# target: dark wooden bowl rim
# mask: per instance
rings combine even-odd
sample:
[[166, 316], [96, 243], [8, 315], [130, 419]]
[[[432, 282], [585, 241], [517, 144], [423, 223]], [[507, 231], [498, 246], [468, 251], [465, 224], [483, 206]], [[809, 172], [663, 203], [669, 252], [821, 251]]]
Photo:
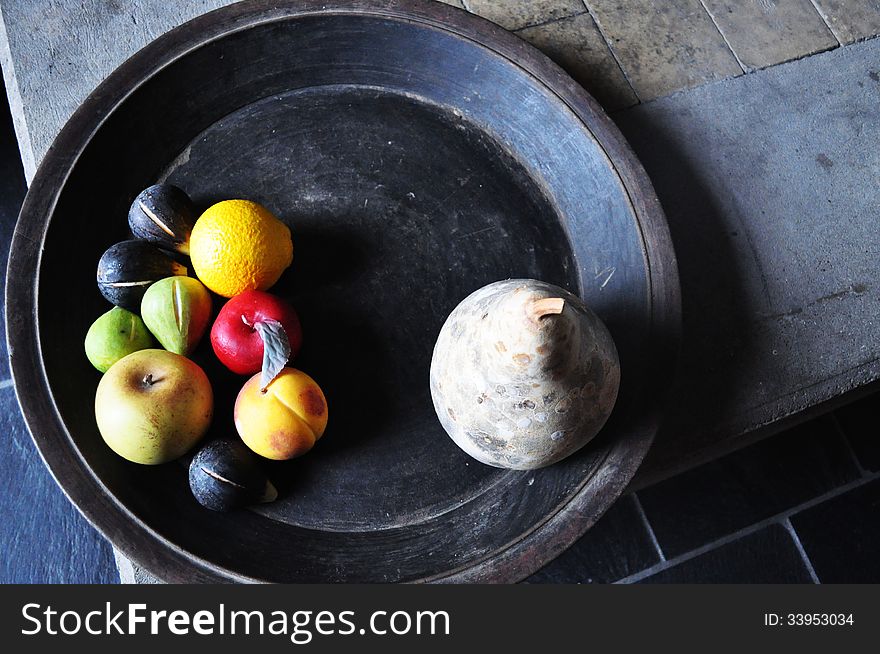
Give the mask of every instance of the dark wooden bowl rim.
[[[446, 31], [490, 49], [539, 81], [581, 119], [606, 153], [625, 188], [640, 225], [649, 270], [653, 336], [665, 345], [645, 369], [668, 377], [675, 364], [680, 326], [680, 296], [675, 258], [665, 218], [648, 177], [620, 133], [594, 99], [542, 53], [489, 21], [440, 3], [421, 0], [300, 0], [296, 2], [256, 1], [231, 4], [190, 21], [165, 34], [128, 59], [87, 98], [63, 128], [42, 161], [26, 197], [12, 241], [6, 286], [7, 332], [11, 369], [19, 402], [40, 454], [61, 488], [85, 517], [126, 556], [168, 582], [258, 581], [200, 559], [159, 535], [116, 500], [75, 450], [50, 392], [38, 337], [37, 298], [41, 251], [52, 214], [67, 174], [102, 124], [102, 118], [114, 111], [127, 95], [158, 71], [204, 43], [259, 24], [316, 14], [367, 15], [415, 22]], [[611, 447], [603, 467], [612, 473], [585, 480], [579, 491], [540, 524], [501, 551], [464, 568], [444, 572], [424, 581], [457, 582], [512, 582], [521, 580], [560, 554], [586, 532], [625, 489], [651, 445], [660, 417], [661, 393], [655, 393], [643, 401], [644, 412], [635, 423], [636, 430], [623, 445]]]

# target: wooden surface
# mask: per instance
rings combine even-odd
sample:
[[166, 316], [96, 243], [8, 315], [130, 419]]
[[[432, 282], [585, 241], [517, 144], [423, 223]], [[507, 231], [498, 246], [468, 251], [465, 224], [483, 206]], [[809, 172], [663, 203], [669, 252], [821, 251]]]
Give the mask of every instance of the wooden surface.
[[[239, 5], [181, 28], [128, 61], [80, 108], [53, 145], [31, 185], [11, 248], [7, 305], [17, 307], [8, 324], [12, 368], [24, 413], [48, 464], [79, 508], [122, 549], [174, 581], [518, 581], [576, 540], [624, 490], [654, 436], [663, 375], [674, 366], [679, 324], [678, 282], [668, 231], [649, 181], [609, 119], [578, 86], [520, 40], [486, 22], [432, 3], [264, 4]], [[158, 176], [186, 189], [201, 209], [224, 197], [255, 197], [291, 225], [301, 255], [272, 291], [293, 300], [303, 319], [306, 341], [295, 364], [319, 379], [336, 416], [313, 453], [268, 471], [282, 498], [258, 511], [213, 515], [194, 503], [178, 466], [140, 468], [113, 455], [98, 438], [92, 415], [83, 412], [100, 377], [77, 351], [87, 325], [107, 307], [94, 287], [94, 262], [106, 247], [127, 234], [124, 216], [132, 198]], [[460, 299], [489, 282], [510, 277], [546, 279], [578, 292], [611, 329], [626, 374], [614, 417], [591, 445], [551, 467], [524, 472], [477, 466], [444, 435], [430, 403], [427, 373], [430, 353], [441, 324]], [[206, 341], [194, 357], [211, 377], [216, 401], [215, 435], [232, 430], [230, 410], [242, 380], [221, 368]], [[69, 318], [63, 323], [45, 319], [44, 306]], [[42, 251], [39, 284], [35, 285], [36, 250]], [[199, 102], [175, 103], [186, 92]]]

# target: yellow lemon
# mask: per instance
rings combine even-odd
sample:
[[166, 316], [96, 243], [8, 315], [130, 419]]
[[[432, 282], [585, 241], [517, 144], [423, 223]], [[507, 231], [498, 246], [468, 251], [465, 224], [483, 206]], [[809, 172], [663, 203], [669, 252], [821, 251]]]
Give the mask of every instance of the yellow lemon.
[[200, 216], [191, 232], [190, 255], [195, 274], [210, 289], [223, 297], [231, 297], [247, 290], [266, 290], [274, 284], [293, 260], [293, 248], [290, 229], [266, 208], [255, 202], [237, 199], [223, 201], [213, 205]]

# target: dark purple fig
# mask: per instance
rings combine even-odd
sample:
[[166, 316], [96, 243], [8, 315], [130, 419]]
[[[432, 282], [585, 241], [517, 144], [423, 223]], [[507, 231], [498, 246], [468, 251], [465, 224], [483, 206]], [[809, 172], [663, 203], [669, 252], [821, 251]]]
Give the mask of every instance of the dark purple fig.
[[189, 473], [190, 487], [195, 498], [202, 506], [215, 511], [226, 511], [251, 504], [274, 501], [277, 497], [277, 491], [259, 467], [255, 456], [238, 440], [220, 439], [208, 443], [197, 453], [190, 464]]
[[102, 256], [99, 262], [97, 272], [97, 282], [102, 295], [110, 302], [136, 313], [140, 311], [141, 300], [148, 287], [158, 280], [175, 275], [187, 276], [187, 268], [176, 260], [168, 253], [145, 241], [137, 240], [131, 240], [118, 243], [110, 247]]
[[136, 197], [129, 210], [128, 219], [132, 234], [137, 238], [151, 242], [161, 247], [177, 251], [188, 255], [190, 235], [197, 218], [195, 207], [186, 193], [178, 187], [168, 184], [157, 184], [147, 188]]

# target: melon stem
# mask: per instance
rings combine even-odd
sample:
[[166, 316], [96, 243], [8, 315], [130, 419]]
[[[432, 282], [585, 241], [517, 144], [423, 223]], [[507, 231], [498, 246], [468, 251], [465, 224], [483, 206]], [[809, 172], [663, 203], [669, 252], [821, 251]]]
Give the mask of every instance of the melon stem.
[[550, 315], [556, 315], [561, 314], [564, 309], [565, 301], [563, 298], [543, 298], [532, 302], [527, 309], [527, 313], [532, 320], [537, 323], [543, 318]]

